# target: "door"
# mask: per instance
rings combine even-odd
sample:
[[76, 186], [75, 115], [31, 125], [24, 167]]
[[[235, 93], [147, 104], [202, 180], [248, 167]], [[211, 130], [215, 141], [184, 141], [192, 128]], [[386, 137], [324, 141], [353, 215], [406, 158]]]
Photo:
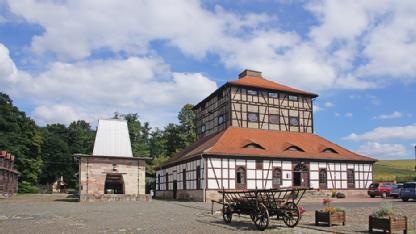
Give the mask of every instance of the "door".
[[177, 180], [174, 180], [173, 183], [173, 199], [177, 199]]
[[246, 177], [246, 171], [245, 167], [241, 166], [236, 169], [236, 177], [235, 175], [236, 180], [235, 185], [237, 190], [238, 189], [243, 190], [247, 188], [246, 183], [247, 182]]
[[293, 186], [296, 187], [302, 187], [309, 188], [309, 171], [308, 166], [304, 163], [298, 163], [294, 165], [293, 172]]

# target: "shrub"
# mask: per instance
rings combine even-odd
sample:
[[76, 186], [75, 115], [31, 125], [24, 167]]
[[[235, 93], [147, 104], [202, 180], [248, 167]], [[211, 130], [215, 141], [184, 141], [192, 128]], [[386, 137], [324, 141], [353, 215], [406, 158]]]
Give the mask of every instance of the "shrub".
[[19, 183], [18, 189], [18, 193], [39, 193], [39, 188], [33, 185], [26, 181], [23, 181]]

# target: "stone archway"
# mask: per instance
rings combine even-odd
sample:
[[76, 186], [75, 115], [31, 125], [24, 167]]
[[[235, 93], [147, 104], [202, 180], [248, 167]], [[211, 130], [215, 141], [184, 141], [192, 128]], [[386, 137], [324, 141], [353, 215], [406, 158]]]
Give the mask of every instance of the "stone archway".
[[304, 187], [309, 188], [309, 169], [307, 165], [303, 163], [296, 163], [298, 164], [294, 165], [293, 172], [293, 187]]
[[125, 193], [124, 188], [124, 181], [122, 175], [123, 174], [116, 174], [108, 173], [110, 174], [106, 174], [106, 178], [105, 182], [104, 191], [105, 194], [123, 194]]

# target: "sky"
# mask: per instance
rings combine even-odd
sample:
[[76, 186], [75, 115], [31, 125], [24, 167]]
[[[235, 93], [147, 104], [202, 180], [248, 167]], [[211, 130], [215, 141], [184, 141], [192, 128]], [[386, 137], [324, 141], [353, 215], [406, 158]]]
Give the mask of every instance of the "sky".
[[9, 95], [17, 106], [42, 126], [53, 123], [69, 123], [80, 118], [95, 124], [98, 119], [111, 117], [115, 113], [138, 113], [141, 120], [148, 121], [155, 127], [162, 127], [171, 122], [176, 122], [179, 109], [186, 103], [196, 104], [227, 81], [236, 79], [243, 69], [260, 70], [266, 79], [320, 94], [314, 102], [314, 125], [316, 133], [353, 151], [380, 159], [403, 159], [415, 157], [416, 131], [416, 0], [390, 1], [379, 0], [371, 1], [286, 1], [244, 0], [238, 1], [156, 0], [67, 0], [0, 0], [0, 91]]

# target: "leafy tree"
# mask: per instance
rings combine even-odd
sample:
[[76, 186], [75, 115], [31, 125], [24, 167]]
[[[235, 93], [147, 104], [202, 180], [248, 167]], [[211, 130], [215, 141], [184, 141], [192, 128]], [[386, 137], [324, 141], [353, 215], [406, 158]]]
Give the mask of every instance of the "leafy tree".
[[95, 131], [91, 129], [91, 125], [85, 121], [83, 120], [79, 120], [71, 123], [68, 128], [68, 144], [71, 154], [79, 153], [84, 154], [91, 154], [93, 150], [94, 141], [95, 137]]
[[0, 93], [0, 149], [8, 151], [16, 156], [16, 162], [15, 160], [16, 169], [20, 172], [19, 183], [24, 181], [28, 184], [36, 184], [42, 167], [41, 153], [42, 137], [40, 131], [33, 120], [27, 117], [25, 113], [19, 110], [13, 103], [9, 96], [3, 93]]
[[193, 110], [192, 111], [193, 105], [189, 104], [185, 104], [181, 109], [178, 115], [178, 119], [180, 124], [180, 129], [184, 143], [187, 146], [195, 142], [196, 138], [195, 114]]

